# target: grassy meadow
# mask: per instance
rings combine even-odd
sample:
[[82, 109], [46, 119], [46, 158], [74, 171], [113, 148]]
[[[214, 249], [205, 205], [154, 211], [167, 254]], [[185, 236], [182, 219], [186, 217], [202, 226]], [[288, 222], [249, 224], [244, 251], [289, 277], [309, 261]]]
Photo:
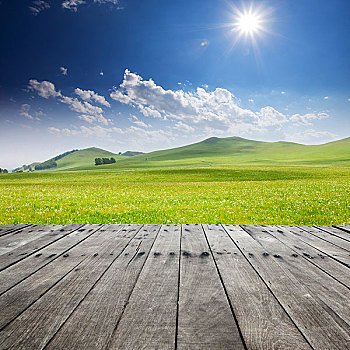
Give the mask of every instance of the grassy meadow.
[[160, 223], [164, 224], [187, 223], [276, 224], [305, 225], [325, 225], [350, 223], [350, 172], [348, 167], [294, 166], [232, 165], [208, 166], [144, 167], [143, 162], [137, 169], [134, 164], [129, 167], [118, 165], [107, 165], [86, 170], [3, 174], [0, 178], [0, 224], [30, 223], [39, 224], [96, 223]]

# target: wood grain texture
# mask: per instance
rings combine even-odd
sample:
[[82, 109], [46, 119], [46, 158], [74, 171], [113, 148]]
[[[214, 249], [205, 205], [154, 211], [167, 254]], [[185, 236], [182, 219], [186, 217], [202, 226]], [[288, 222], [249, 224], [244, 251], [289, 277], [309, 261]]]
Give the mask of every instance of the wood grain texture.
[[31, 226], [32, 225], [26, 224], [15, 224], [13, 225], [0, 225], [0, 242], [1, 244], [2, 237], [6, 235], [15, 231], [17, 231], [23, 229], [23, 228]]
[[163, 226], [160, 231], [138, 279], [132, 294], [120, 321], [117, 326], [108, 345], [109, 349], [175, 349], [178, 284], [179, 260], [181, 230], [179, 226]]
[[[13, 320], [26, 309], [37, 300], [66, 275], [91, 255], [101, 244], [100, 236], [103, 232], [103, 225], [90, 225], [99, 231], [80, 244], [57, 258], [34, 274], [30, 276], [2, 295], [0, 299], [0, 329], [4, 328], [7, 324]], [[0, 273], [0, 283], [2, 277], [2, 273]], [[69, 256], [62, 256], [67, 254]]]
[[4, 254], [9, 253], [15, 249], [24, 246], [29, 243], [56, 230], [62, 228], [62, 225], [47, 226], [41, 225], [39, 226], [30, 226], [14, 232], [5, 236], [1, 239], [0, 256]]
[[[333, 313], [338, 315], [341, 319], [347, 322], [347, 328], [350, 324], [350, 309], [348, 306], [350, 298], [350, 290], [315, 265], [312, 261], [323, 260], [322, 258], [316, 255], [307, 259], [304, 254], [295, 256], [296, 251], [284, 244], [272, 235], [265, 229], [261, 227], [249, 226], [244, 226], [244, 228], [258, 243], [262, 245], [269, 254], [275, 257], [279, 256], [277, 259], [279, 265], [290, 272], [300, 283], [308, 289], [313, 296], [317, 296]], [[349, 269], [343, 266], [347, 274]], [[273, 230], [270, 226], [266, 226], [271, 230]]]
[[343, 239], [323, 231], [315, 227], [298, 226], [298, 227], [315, 236], [338, 247], [343, 250], [350, 252], [350, 242], [343, 240]]
[[0, 271], [1, 271], [12, 265], [17, 262], [28, 257], [37, 252], [41, 249], [47, 246], [69, 234], [82, 227], [82, 225], [76, 225], [68, 225], [56, 227], [53, 227], [50, 231], [44, 230], [42, 235], [35, 239], [25, 244], [21, 245], [14, 249], [0, 256]]
[[265, 248], [239, 227], [229, 226], [225, 226], [230, 236], [240, 249], [242, 253], [249, 261], [272, 292], [287, 313], [312, 346], [319, 349], [347, 349], [350, 338], [350, 331], [339, 317], [326, 308], [322, 301], [315, 296], [286, 269], [279, 264], [279, 258], [267, 253]]
[[[86, 225], [68, 234], [65, 234], [62, 238], [43, 248], [37, 251], [33, 254], [20, 261], [16, 258], [17, 263], [8, 267], [0, 273], [0, 296], [2, 294], [31, 275], [62, 255], [66, 253], [73, 247], [83, 241], [97, 230], [96, 226]], [[11, 256], [8, 262], [13, 263], [12, 256]], [[1, 255], [0, 260], [1, 262]]]
[[52, 226], [9, 226], [0, 230], [0, 247], [3, 241], [7, 253], [0, 255], [0, 265], [4, 268], [0, 273], [0, 349], [231, 349], [350, 349], [350, 318], [349, 295], [350, 253], [347, 248], [347, 228], [313, 227], [208, 225], [122, 225], [92, 225], [56, 227]]
[[237, 326], [231, 311], [229, 303], [217, 272], [215, 264], [201, 225], [182, 225], [179, 299], [178, 322], [177, 349], [244, 349], [243, 343]]
[[339, 228], [331, 226], [316, 226], [316, 228], [317, 228], [324, 231], [329, 233], [335, 236], [346, 240], [350, 242], [350, 233], [343, 230]]
[[263, 281], [251, 266], [248, 261], [235, 245], [225, 231], [222, 226], [212, 225], [204, 225], [205, 232], [232, 305], [237, 321], [248, 349], [288, 349], [292, 350], [297, 349], [311, 349], [300, 332]]
[[350, 225], [334, 225], [334, 227], [338, 228], [347, 232], [350, 233]]
[[288, 232], [292, 233], [295, 237], [295, 243], [294, 247], [298, 249], [299, 245], [298, 242], [304, 242], [320, 251], [321, 254], [327, 255], [338, 261], [348, 267], [350, 267], [350, 253], [342, 248], [332, 244], [317, 237], [298, 227], [290, 226], [281, 226], [288, 229]]
[[[0, 341], [0, 348], [17, 349], [42, 349], [58, 330], [112, 263], [122, 252], [136, 233], [134, 228], [127, 228], [123, 233], [123, 229], [116, 234], [113, 230], [113, 225], [110, 225], [103, 234], [112, 233], [95, 251], [93, 255], [88, 257], [76, 268], [69, 273], [46, 293], [20, 315], [2, 331], [3, 341]], [[69, 261], [69, 256], [64, 259]]]
[[288, 246], [294, 253], [290, 254], [297, 254], [301, 257], [307, 260], [331, 276], [338, 281], [342, 283], [350, 289], [350, 272], [349, 268], [332, 258], [326, 254], [322, 254], [319, 250], [301, 240], [299, 240], [296, 245], [295, 236], [286, 227], [276, 226], [265, 226], [264, 230], [265, 229], [273, 236], [281, 242]]
[[95, 349], [104, 349], [109, 342], [115, 327], [118, 323], [127, 304], [135, 284], [161, 226], [151, 225], [146, 225], [132, 240], [121, 255], [114, 261], [103, 276], [93, 288], [65, 323], [45, 349], [84, 349], [88, 348]]

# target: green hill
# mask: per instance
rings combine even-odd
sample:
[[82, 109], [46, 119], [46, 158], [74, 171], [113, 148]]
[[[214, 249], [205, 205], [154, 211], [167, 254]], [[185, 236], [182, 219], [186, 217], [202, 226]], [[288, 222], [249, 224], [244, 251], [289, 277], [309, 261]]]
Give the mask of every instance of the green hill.
[[[117, 160], [125, 158], [123, 156], [95, 147], [79, 150], [73, 150], [60, 155], [54, 157], [44, 162], [39, 163], [37, 162], [27, 165], [21, 167], [14, 170], [14, 172], [43, 171], [53, 171], [70, 170], [83, 168], [90, 167], [94, 167], [95, 162], [95, 158], [109, 158], [113, 157]], [[52, 167], [42, 170], [35, 170], [35, 168], [42, 167], [47, 165]], [[105, 166], [99, 166], [100, 168]]]
[[200, 142], [186, 146], [167, 150], [157, 151], [137, 156], [130, 159], [121, 160], [114, 166], [137, 167], [170, 166], [213, 165], [308, 165], [333, 165], [350, 166], [350, 138], [345, 139], [320, 145], [306, 145], [283, 141], [277, 142], [266, 142], [250, 140], [238, 137], [221, 138], [213, 137]]

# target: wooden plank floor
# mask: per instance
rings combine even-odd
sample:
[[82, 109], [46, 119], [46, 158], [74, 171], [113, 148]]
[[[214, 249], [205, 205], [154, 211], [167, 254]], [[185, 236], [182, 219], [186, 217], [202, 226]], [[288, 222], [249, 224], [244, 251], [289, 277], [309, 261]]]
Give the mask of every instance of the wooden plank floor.
[[350, 349], [350, 225], [337, 226], [303, 227], [299, 226], [215, 225], [74, 225], [56, 226], [12, 225], [0, 226], [0, 349], [270, 349]]

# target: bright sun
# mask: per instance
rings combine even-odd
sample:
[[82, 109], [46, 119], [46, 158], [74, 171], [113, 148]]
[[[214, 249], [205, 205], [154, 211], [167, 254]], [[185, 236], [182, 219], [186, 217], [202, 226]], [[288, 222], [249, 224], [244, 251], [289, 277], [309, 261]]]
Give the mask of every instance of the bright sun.
[[255, 14], [251, 13], [247, 13], [245, 14], [241, 14], [239, 18], [238, 19], [237, 24], [238, 30], [242, 32], [243, 33], [252, 35], [253, 34], [259, 31], [260, 27], [261, 29], [260, 23], [259, 16]]

